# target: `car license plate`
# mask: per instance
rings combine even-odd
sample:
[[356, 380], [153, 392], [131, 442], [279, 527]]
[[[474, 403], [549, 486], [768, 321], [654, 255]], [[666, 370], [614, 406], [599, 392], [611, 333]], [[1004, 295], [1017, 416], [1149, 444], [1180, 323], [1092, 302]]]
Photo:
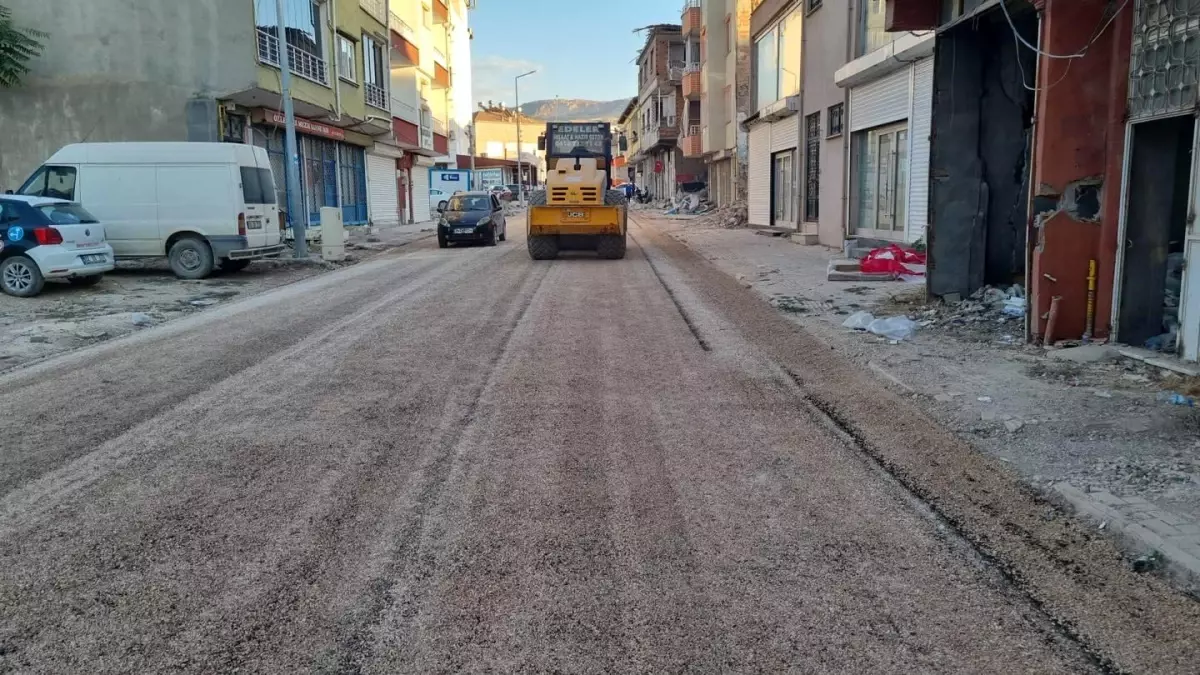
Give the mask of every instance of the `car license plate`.
[[246, 224], [247, 229], [256, 230], [263, 228], [263, 222], [258, 219], [247, 219]]
[[455, 234], [470, 234], [474, 232], [474, 228], [455, 228], [454, 231]]
[[570, 220], [587, 220], [587, 213], [584, 211], [568, 211], [565, 213], [565, 217]]
[[85, 255], [81, 256], [83, 264], [92, 264], [103, 263], [107, 261], [107, 256], [100, 254], [95, 254], [91, 255]]

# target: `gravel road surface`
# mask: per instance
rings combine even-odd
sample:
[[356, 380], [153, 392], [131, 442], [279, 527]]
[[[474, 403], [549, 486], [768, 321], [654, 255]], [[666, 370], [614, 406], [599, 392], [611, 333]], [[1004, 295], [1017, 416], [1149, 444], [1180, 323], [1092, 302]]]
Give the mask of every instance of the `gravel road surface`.
[[[582, 257], [535, 264], [515, 223], [500, 247], [439, 250], [428, 242], [0, 377], [0, 404], [7, 433], [0, 440], [0, 672], [645, 672], [708, 671], [997, 672], [1190, 671], [1200, 646], [1195, 606], [1154, 578], [1132, 575], [1109, 543], [1084, 532], [892, 394], [880, 391], [733, 281], [653, 230], [635, 225], [628, 258], [615, 262]], [[965, 470], [974, 487], [952, 478]]]

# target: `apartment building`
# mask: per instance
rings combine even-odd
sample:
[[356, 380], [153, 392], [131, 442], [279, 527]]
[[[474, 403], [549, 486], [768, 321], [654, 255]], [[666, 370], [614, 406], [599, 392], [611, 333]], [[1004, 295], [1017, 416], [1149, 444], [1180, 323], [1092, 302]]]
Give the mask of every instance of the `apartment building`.
[[763, 0], [754, 7], [750, 20], [752, 47], [752, 114], [742, 123], [748, 132], [748, 165], [747, 169], [748, 213], [749, 224], [798, 230], [801, 218], [800, 205], [801, 122], [802, 31], [806, 0]]
[[[631, 125], [637, 136], [638, 152], [630, 158], [635, 167], [638, 184], [647, 189], [657, 200], [674, 198], [679, 183], [704, 180], [704, 162], [698, 157], [684, 157], [680, 145], [681, 127], [686, 126], [689, 114], [699, 125], [699, 105], [689, 108], [682, 93], [682, 83], [688, 64], [688, 43], [679, 24], [659, 24], [647, 28], [646, 40], [637, 60], [639, 74], [638, 117]], [[697, 71], [699, 55], [696, 47], [694, 64]]]
[[710, 199], [721, 207], [744, 198], [746, 133], [739, 124], [750, 115], [749, 79], [750, 75], [749, 25], [751, 9], [749, 0], [686, 0], [681, 17], [681, 28], [687, 44], [685, 72], [681, 90], [687, 104], [687, 121], [681, 143], [684, 158], [701, 158], [705, 164]]
[[490, 103], [473, 114], [476, 155], [490, 159], [515, 160], [519, 157], [523, 165], [523, 181], [527, 184], [538, 184], [546, 172], [545, 153], [538, 149], [538, 137], [545, 132], [546, 121], [518, 113], [515, 108]]
[[[145, 0], [134, 6], [120, 0], [62, 0], [56, 3], [22, 3], [14, 9], [20, 24], [48, 31], [46, 55], [36, 60], [26, 85], [0, 96], [0, 117], [13, 136], [0, 160], [0, 181], [11, 187], [61, 145], [83, 141], [194, 141], [255, 143], [268, 149], [276, 173], [281, 206], [287, 204], [280, 72], [282, 48], [277, 26], [286, 24], [301, 167], [300, 203], [310, 223], [316, 224], [321, 206], [339, 206], [348, 225], [429, 219], [427, 171], [413, 171], [405, 166], [456, 162], [459, 140], [470, 116], [468, 0], [283, 0], [283, 17], [277, 15], [275, 0], [197, 0], [185, 3], [162, 0]], [[419, 76], [404, 77], [406, 63], [395, 58], [406, 15], [422, 28], [410, 34], [414, 50], [399, 53], [417, 56], [416, 45], [424, 46], [429, 56], [410, 65], [426, 77], [425, 97], [420, 97]], [[456, 92], [450, 73], [463, 70]], [[413, 125], [412, 133], [396, 119]], [[401, 85], [412, 82], [411, 94]], [[119, 45], [140, 44], [140, 50]]]
[[914, 242], [925, 236], [929, 198], [929, 181], [915, 178], [929, 176], [933, 91], [932, 87], [934, 35], [932, 31], [890, 32], [886, 29], [886, 0], [857, 0], [850, 38], [853, 58], [835, 72], [834, 82], [848, 91], [848, 116], [845, 122], [849, 136], [849, 155], [847, 229], [850, 236], [872, 240]]
[[854, 0], [805, 0], [804, 41], [801, 70], [802, 74], [802, 164], [799, 177], [801, 183], [800, 230], [805, 242], [841, 248], [846, 234], [846, 168], [845, 115], [848, 92], [836, 84], [833, 74], [852, 57], [850, 31]]
[[465, 0], [389, 0], [390, 58], [390, 100], [394, 133], [387, 154], [402, 153], [396, 164], [399, 212], [405, 222], [417, 222], [430, 218], [430, 170], [457, 168], [457, 156], [468, 154], [471, 103], [469, 10], [474, 4]]

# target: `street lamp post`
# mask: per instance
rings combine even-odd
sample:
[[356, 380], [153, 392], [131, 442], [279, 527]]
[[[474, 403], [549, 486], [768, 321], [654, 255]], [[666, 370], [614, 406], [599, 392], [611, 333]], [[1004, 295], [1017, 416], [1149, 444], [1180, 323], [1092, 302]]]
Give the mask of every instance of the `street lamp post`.
[[536, 69], [514, 77], [514, 88], [517, 128], [517, 165], [518, 172], [517, 176], [519, 203], [523, 208], [525, 205], [525, 187], [523, 178], [523, 174], [521, 154], [521, 114], [519, 96], [519, 80], [524, 77], [537, 73]]

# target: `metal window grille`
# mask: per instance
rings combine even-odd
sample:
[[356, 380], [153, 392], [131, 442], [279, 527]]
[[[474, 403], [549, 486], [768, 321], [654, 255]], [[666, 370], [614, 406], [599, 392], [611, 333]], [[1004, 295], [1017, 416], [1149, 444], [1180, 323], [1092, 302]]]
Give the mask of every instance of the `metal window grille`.
[[343, 144], [339, 144], [338, 151], [339, 190], [344, 223], [350, 225], [367, 223], [367, 204], [365, 170], [365, 157], [363, 148]]
[[819, 219], [820, 162], [821, 113], [817, 112], [806, 116], [805, 122], [806, 132], [805, 179], [806, 188], [805, 197], [805, 221], [815, 221]]
[[844, 104], [840, 103], [829, 107], [828, 111], [827, 132], [828, 136], [832, 137], [840, 135], [844, 132]]
[[808, 0], [807, 5], [807, 11], [811, 12], [821, 7], [822, 5], [822, 0]]
[[[301, 48], [295, 44], [288, 43], [291, 70], [296, 75], [323, 85], [328, 85], [328, 71], [326, 61], [312, 53]], [[275, 66], [280, 68], [280, 51], [278, 37], [269, 30], [262, 28], [257, 28], [257, 39], [258, 57], [261, 62]]]
[[1189, 110], [1197, 105], [1200, 76], [1200, 2], [1173, 0], [1136, 0], [1131, 55], [1128, 111], [1131, 118], [1143, 118], [1162, 114]]

